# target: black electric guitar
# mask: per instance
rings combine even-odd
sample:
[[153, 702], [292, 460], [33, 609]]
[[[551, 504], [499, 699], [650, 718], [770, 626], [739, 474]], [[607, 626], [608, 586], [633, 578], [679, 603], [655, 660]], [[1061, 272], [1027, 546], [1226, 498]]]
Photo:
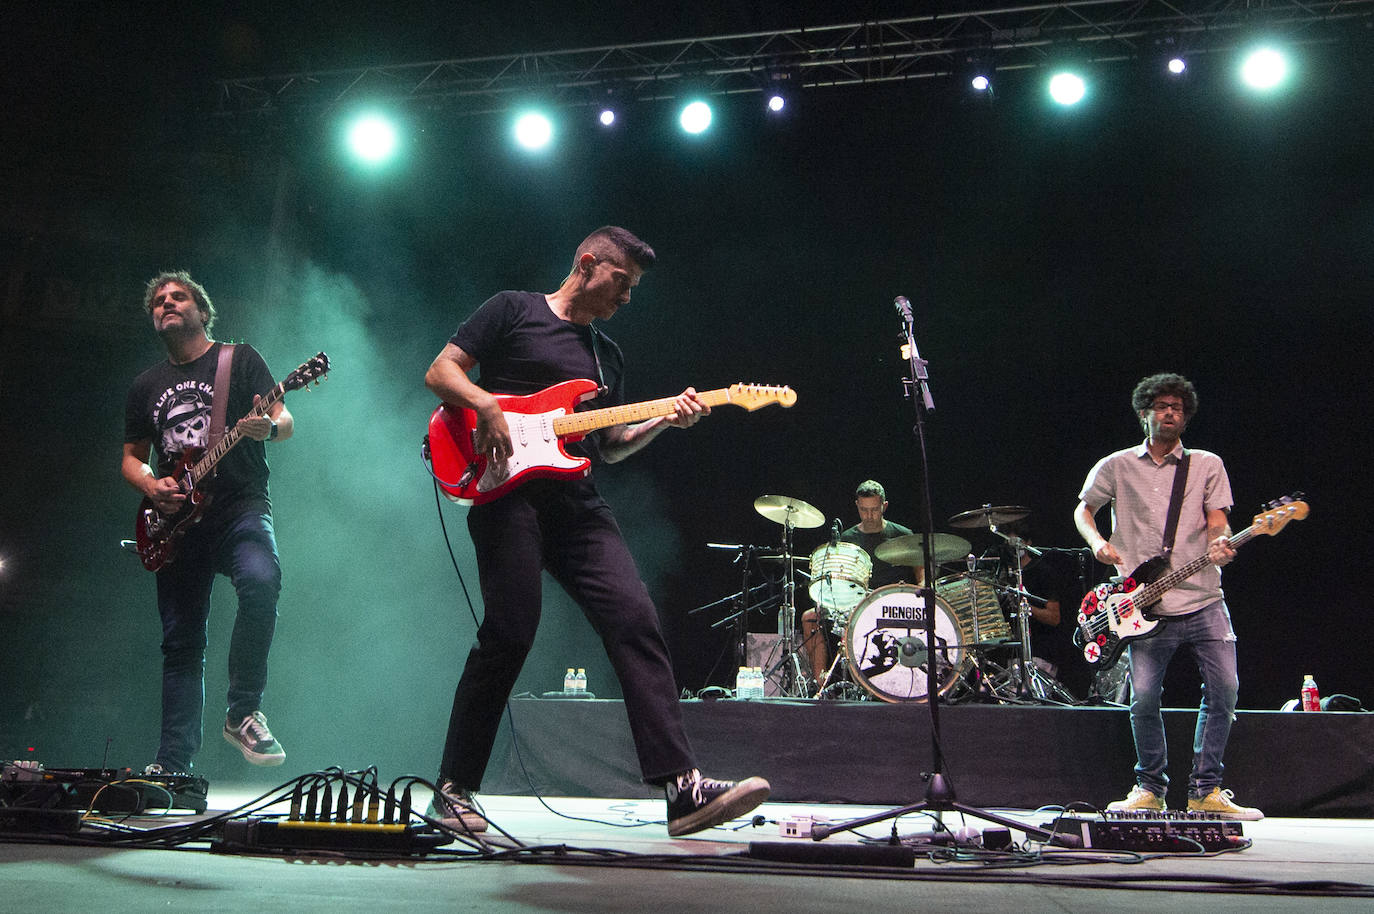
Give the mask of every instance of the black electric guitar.
[[[137, 552], [146, 570], [156, 571], [173, 560], [179, 540], [201, 517], [209, 502], [209, 495], [200, 485], [211, 476], [217, 464], [243, 437], [234, 425], [227, 429], [220, 441], [211, 448], [195, 447], [186, 449], [169, 475], [177, 480], [179, 488], [186, 498], [178, 512], [170, 515], [160, 512], [147, 497], [142, 500], [136, 518], [135, 543]], [[317, 382], [331, 369], [327, 354], [320, 352], [294, 370], [268, 393], [242, 418], [265, 417], [274, 405], [281, 400], [286, 392], [303, 388], [313, 381]]]
[[[1103, 671], [1114, 665], [1130, 641], [1157, 635], [1167, 620], [1148, 612], [1148, 608], [1158, 602], [1165, 593], [1210, 564], [1210, 558], [1205, 554], [1165, 574], [1168, 560], [1161, 555], [1150, 559], [1119, 583], [1104, 583], [1088, 591], [1081, 604], [1073, 641], [1081, 647], [1086, 660]], [[1275, 535], [1291, 520], [1306, 519], [1309, 509], [1300, 492], [1267, 504], [1264, 512], [1253, 517], [1252, 525], [1228, 538], [1236, 548], [1258, 534]]]

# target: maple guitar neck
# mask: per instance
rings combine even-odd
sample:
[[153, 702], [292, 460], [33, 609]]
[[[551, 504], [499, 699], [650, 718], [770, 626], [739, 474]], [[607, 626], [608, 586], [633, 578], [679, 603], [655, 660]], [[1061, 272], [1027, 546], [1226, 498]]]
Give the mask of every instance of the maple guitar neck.
[[[676, 397], [668, 397], [637, 403], [571, 413], [554, 419], [553, 426], [555, 434], [561, 437], [571, 434], [585, 433], [629, 422], [641, 421], [674, 414]], [[735, 403], [731, 387], [697, 393], [699, 400], [711, 407]]]
[[[1142, 607], [1151, 605], [1163, 598], [1164, 594], [1205, 567], [1211, 561], [1208, 554], [1204, 554], [1164, 575], [1155, 581], [1145, 586], [1141, 598], [1134, 601], [1136, 605]], [[1229, 537], [1229, 541], [1233, 547], [1241, 546], [1255, 535], [1256, 528], [1254, 524]]]
[[[236, 424], [228, 429], [219, 442], [208, 450], [205, 455], [188, 470], [192, 486], [198, 485], [214, 468], [218, 462], [222, 458], [239, 443], [243, 436]], [[270, 409], [283, 398], [286, 391], [285, 382], [278, 384], [249, 411], [243, 418], [253, 418], [265, 416]]]

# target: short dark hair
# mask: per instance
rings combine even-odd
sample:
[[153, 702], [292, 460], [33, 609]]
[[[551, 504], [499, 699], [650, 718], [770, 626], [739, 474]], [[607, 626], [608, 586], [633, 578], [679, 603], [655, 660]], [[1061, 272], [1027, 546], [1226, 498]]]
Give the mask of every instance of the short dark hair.
[[1182, 376], [1174, 373], [1158, 373], [1142, 379], [1135, 387], [1132, 394], [1132, 406], [1137, 416], [1143, 410], [1148, 410], [1160, 395], [1167, 394], [1178, 396], [1183, 403], [1185, 421], [1190, 420], [1197, 412], [1199, 399], [1192, 383]]
[[217, 313], [204, 287], [193, 279], [187, 271], [179, 270], [177, 271], [163, 271], [146, 283], [145, 290], [144, 305], [145, 313], [151, 314], [155, 295], [160, 288], [171, 282], [179, 283], [190, 291], [204, 319], [205, 333], [210, 334]]
[[882, 501], [886, 501], [884, 486], [878, 482], [870, 479], [860, 483], [855, 492], [855, 498], [876, 496]]
[[643, 271], [648, 270], [656, 261], [656, 254], [649, 245], [626, 229], [616, 226], [602, 226], [586, 237], [577, 248], [574, 258], [574, 267], [584, 253], [591, 253], [601, 259], [614, 255], [629, 259]]

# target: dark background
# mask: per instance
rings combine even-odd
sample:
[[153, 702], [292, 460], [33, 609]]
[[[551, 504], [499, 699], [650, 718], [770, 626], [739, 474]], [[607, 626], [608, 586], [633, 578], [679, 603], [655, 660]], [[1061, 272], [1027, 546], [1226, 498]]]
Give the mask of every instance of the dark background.
[[[764, 120], [757, 95], [720, 100], [710, 134], [684, 139], [667, 103], [633, 109], [608, 133], [585, 111], [566, 112], [555, 149], [539, 157], [513, 151], [504, 118], [409, 109], [398, 164], [369, 174], [345, 163], [333, 117], [228, 122], [206, 117], [215, 77], [776, 28], [841, 18], [821, 4], [741, 4], [693, 22], [667, 12], [466, 4], [374, 9], [355, 2], [281, 12], [259, 3], [210, 3], [160, 19], [137, 4], [53, 4], [10, 31], [3, 166], [0, 503], [1, 753], [61, 766], [147, 763], [157, 746], [159, 651], [152, 577], [116, 545], [131, 534], [136, 497], [118, 475], [124, 395], [134, 374], [164, 355], [141, 309], [142, 282], [162, 268], [188, 268], [208, 289], [221, 313], [216, 336], [253, 342], [278, 376], [323, 348], [336, 368], [319, 390], [288, 396], [298, 433], [268, 453], [285, 584], [265, 709], [296, 770], [377, 763], [390, 772], [432, 772], [473, 623], [450, 562], [419, 444], [433, 402], [421, 374], [459, 321], [498, 288], [554, 289], [584, 234], [605, 222], [625, 225], [656, 246], [661, 261], [606, 330], [627, 352], [632, 400], [745, 381], [793, 385], [798, 405], [748, 414], [729, 408], [598, 474], [659, 604], [683, 688], [726, 683], [732, 663], [714, 614], [688, 612], [736, 590], [739, 571], [707, 542], [775, 544], [782, 530], [751, 509], [759, 494], [796, 496], [851, 525], [853, 486], [871, 476], [888, 485], [892, 519], [917, 527], [922, 493], [892, 297], [909, 296], [937, 407], [926, 426], [935, 523], [985, 503], [1029, 506], [1042, 545], [1079, 546], [1070, 515], [1085, 474], [1100, 456], [1140, 440], [1128, 393], [1142, 375], [1177, 370], [1197, 383], [1202, 406], [1184, 442], [1223, 454], [1231, 474], [1239, 530], [1266, 500], [1302, 489], [1313, 516], [1245, 548], [1225, 576], [1239, 642], [1242, 708], [1278, 708], [1312, 672], [1325, 693], [1366, 694], [1369, 601], [1359, 582], [1364, 564], [1370, 267], [1374, 252], [1372, 56], [1363, 45], [1309, 48], [1289, 90], [1260, 100], [1234, 87], [1229, 60], [1198, 61], [1181, 86], [1132, 65], [1106, 70], [1083, 106], [1050, 111], [1034, 73], [1007, 74], [993, 103], [972, 103], [952, 81], [807, 92], [781, 120]], [[550, 589], [541, 637], [518, 688], [558, 689], [564, 667], [585, 666], [597, 695], [619, 694], [594, 634], [560, 592]], [[197, 762], [211, 778], [242, 771], [215, 734], [234, 599], [224, 580], [216, 590], [207, 673], [207, 750]], [[441, 511], [468, 592], [477, 592], [461, 508]], [[1169, 705], [1197, 700], [1186, 674], [1165, 695]], [[895, 4], [860, 4], [841, 15], [890, 14]], [[803, 554], [823, 540], [819, 529], [796, 534]]]

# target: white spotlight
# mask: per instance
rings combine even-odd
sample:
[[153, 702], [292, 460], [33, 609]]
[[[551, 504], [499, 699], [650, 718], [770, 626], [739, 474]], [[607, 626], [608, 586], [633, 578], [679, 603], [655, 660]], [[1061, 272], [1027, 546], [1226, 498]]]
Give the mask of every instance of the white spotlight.
[[616, 119], [615, 113], [611, 108], [606, 108], [601, 111], [598, 118], [600, 123], [604, 126], [608, 127], [613, 125]]
[[536, 112], [530, 112], [520, 116], [515, 123], [515, 136], [518, 143], [523, 147], [529, 150], [538, 150], [544, 148], [551, 142], [553, 134], [553, 125], [546, 116]]
[[980, 92], [987, 91], [990, 86], [990, 82], [987, 76], [979, 74], [972, 78], [971, 85], [973, 89]]
[[1274, 89], [1282, 83], [1287, 75], [1288, 65], [1286, 58], [1274, 48], [1262, 47], [1250, 53], [1243, 62], [1241, 69], [1241, 77], [1246, 85], [1257, 90], [1267, 90]]
[[1081, 101], [1086, 93], [1086, 86], [1082, 78], [1072, 72], [1061, 72], [1054, 75], [1049, 82], [1049, 92], [1053, 100], [1059, 104], [1065, 106], [1073, 105]]
[[357, 119], [348, 131], [348, 144], [354, 155], [363, 161], [373, 165], [379, 164], [389, 159], [396, 149], [398, 142], [396, 131], [393, 125], [383, 117], [376, 115], [366, 115]]
[[769, 99], [767, 103], [768, 110], [775, 113], [781, 112], [785, 106], [785, 100], [783, 96], [778, 94], [774, 94]]
[[1174, 75], [1180, 75], [1184, 73], [1187, 67], [1184, 59], [1180, 57], [1173, 57], [1167, 63], [1167, 68], [1170, 73]]
[[682, 129], [691, 134], [700, 134], [708, 128], [712, 119], [712, 110], [704, 101], [693, 101], [684, 107], [680, 115], [680, 122]]

